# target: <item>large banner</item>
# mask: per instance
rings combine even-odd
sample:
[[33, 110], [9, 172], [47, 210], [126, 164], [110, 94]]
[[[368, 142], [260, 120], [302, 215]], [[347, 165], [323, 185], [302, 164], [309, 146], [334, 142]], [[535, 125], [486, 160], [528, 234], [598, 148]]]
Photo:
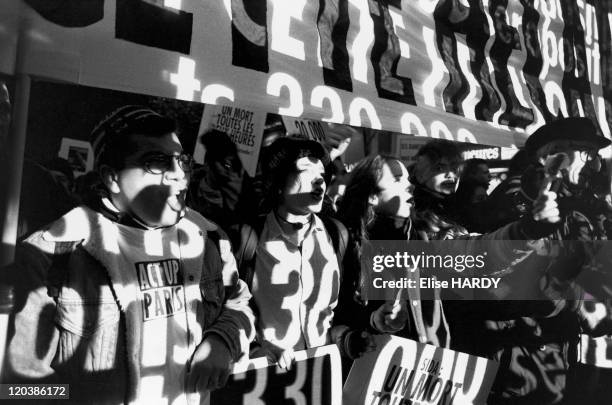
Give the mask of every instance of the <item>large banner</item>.
[[520, 145], [535, 128], [559, 116], [589, 116], [608, 137], [612, 120], [610, 42], [611, 0], [213, 0], [94, 0], [85, 2], [57, 0], [24, 0], [0, 10], [1, 44], [9, 45], [0, 52], [0, 69], [9, 73], [16, 57], [18, 72], [94, 86], [217, 104], [228, 104], [285, 115], [498, 146]]
[[295, 352], [295, 361], [290, 370], [285, 371], [276, 366], [269, 365], [266, 358], [257, 358], [245, 363], [237, 364], [227, 384], [222, 388], [211, 393], [210, 400], [210, 405], [300, 404], [307, 405], [342, 405], [342, 371], [340, 354], [336, 345], [329, 345], [304, 351]]
[[496, 362], [459, 352], [389, 335], [377, 335], [376, 337], [377, 350], [363, 356], [354, 362], [343, 390], [343, 403], [355, 405], [402, 404], [480, 405], [485, 404], [498, 367]]

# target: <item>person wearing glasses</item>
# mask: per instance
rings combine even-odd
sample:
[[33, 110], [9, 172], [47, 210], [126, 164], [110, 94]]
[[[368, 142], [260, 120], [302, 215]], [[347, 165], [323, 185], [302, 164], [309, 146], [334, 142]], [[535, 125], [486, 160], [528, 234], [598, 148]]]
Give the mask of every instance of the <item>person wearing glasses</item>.
[[[556, 192], [559, 210], [560, 224], [534, 247], [538, 258], [543, 259], [538, 265], [524, 262], [525, 273], [545, 275], [538, 283], [521, 282], [530, 279], [518, 277], [513, 289], [520, 293], [533, 288], [549, 291], [537, 300], [494, 302], [458, 317], [460, 332], [454, 334], [457, 349], [472, 354], [494, 358], [501, 363], [488, 404], [565, 404], [606, 402], [610, 395], [610, 372], [607, 377], [608, 381], [598, 380], [603, 374], [593, 366], [609, 363], [606, 353], [612, 348], [612, 340], [608, 337], [590, 337], [612, 334], [609, 309], [602, 302], [611, 299], [610, 256], [600, 244], [593, 241], [609, 239], [612, 235], [610, 221], [612, 212], [605, 201], [596, 197], [591, 184], [602, 167], [598, 151], [610, 145], [611, 141], [598, 133], [591, 119], [574, 117], [560, 119], [542, 126], [527, 139], [525, 149], [532, 164], [524, 169], [519, 189], [506, 194], [508, 204], [490, 208], [505, 212], [500, 217], [513, 222], [526, 211], [509, 206], [513, 204], [525, 206], [528, 212], [543, 187]], [[556, 170], [551, 170], [554, 159], [561, 163]], [[557, 177], [551, 183], [551, 171]]]
[[[526, 142], [526, 150], [534, 156], [541, 166], [551, 157], [560, 153], [566, 154], [568, 158], [567, 167], [561, 171], [561, 177], [553, 187], [558, 188], [562, 225], [551, 238], [564, 241], [566, 251], [559, 254], [556, 260], [564, 264], [561, 278], [578, 279], [576, 290], [577, 296], [585, 299], [578, 308], [578, 316], [572, 319], [581, 334], [579, 338], [575, 328], [565, 325], [565, 331], [573, 331], [574, 335], [568, 337], [571, 345], [570, 352], [578, 351], [578, 363], [569, 360], [570, 373], [556, 373], [568, 380], [564, 396], [567, 403], [577, 403], [606, 401], [611, 393], [610, 384], [612, 380], [607, 353], [612, 349], [612, 326], [609, 321], [611, 314], [609, 303], [612, 298], [612, 277], [609, 273], [611, 263], [601, 253], [602, 244], [591, 241], [606, 240], [612, 237], [612, 212], [608, 203], [596, 196], [594, 183], [603, 166], [599, 151], [611, 144], [611, 140], [599, 134], [590, 118], [564, 118], [539, 128]], [[526, 195], [531, 196], [539, 185], [542, 177], [540, 166], [536, 165], [523, 176], [522, 183]], [[544, 352], [550, 354], [552, 345], [546, 345]]]
[[248, 344], [254, 334], [253, 315], [248, 306], [250, 294], [245, 284], [238, 279], [236, 265], [226, 235], [213, 223], [186, 207], [185, 200], [193, 159], [183, 151], [172, 120], [142, 106], [124, 106], [106, 117], [91, 133], [96, 167], [103, 188], [100, 198], [89, 206], [79, 206], [45, 228], [32, 234], [19, 247], [14, 269], [10, 269], [16, 290], [16, 306], [7, 353], [9, 382], [70, 384], [70, 398], [81, 403], [187, 403], [224, 384], [228, 377], [232, 363], [248, 351]]

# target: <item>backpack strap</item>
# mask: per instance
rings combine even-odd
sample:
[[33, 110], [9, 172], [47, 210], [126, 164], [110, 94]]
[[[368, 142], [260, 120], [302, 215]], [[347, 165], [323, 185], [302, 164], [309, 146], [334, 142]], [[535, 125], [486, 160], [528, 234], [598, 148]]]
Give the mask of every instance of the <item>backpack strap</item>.
[[207, 231], [207, 238], [213, 242], [219, 253], [221, 252], [220, 245], [220, 234], [216, 231], [218, 230], [211, 230]]
[[240, 240], [238, 248], [236, 251], [236, 260], [240, 278], [248, 285], [251, 290], [254, 273], [256, 251], [261, 233], [267, 216], [260, 216], [251, 224], [242, 224], [240, 228]]
[[341, 281], [344, 277], [344, 258], [349, 241], [349, 233], [347, 227], [338, 220], [329, 216], [320, 216], [326, 230], [330, 236], [338, 262], [338, 267]]
[[340, 265], [342, 264], [349, 240], [349, 234], [347, 228], [338, 220], [334, 218], [327, 216], [321, 216], [321, 219], [331, 239]]

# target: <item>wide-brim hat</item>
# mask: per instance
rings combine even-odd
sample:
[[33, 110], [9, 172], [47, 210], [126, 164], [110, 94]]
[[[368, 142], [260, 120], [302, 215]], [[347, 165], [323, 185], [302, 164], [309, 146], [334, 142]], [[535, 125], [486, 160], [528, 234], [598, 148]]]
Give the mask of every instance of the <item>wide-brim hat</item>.
[[525, 144], [526, 151], [531, 154], [535, 154], [539, 148], [551, 142], [561, 140], [567, 140], [591, 143], [598, 149], [604, 148], [612, 143], [612, 141], [602, 135], [598, 134], [597, 130], [591, 119], [583, 117], [572, 117], [570, 118], [563, 118], [544, 125], [537, 129], [527, 140]]

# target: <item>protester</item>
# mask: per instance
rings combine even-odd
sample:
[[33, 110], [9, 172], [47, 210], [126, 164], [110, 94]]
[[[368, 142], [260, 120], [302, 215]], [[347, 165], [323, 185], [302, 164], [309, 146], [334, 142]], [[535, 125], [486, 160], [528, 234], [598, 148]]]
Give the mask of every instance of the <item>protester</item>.
[[216, 130], [212, 130], [203, 134], [200, 139], [206, 149], [203, 167], [195, 171], [189, 191], [188, 205], [195, 210], [221, 227], [234, 241], [240, 225], [244, 220], [241, 206], [247, 203], [246, 198], [241, 198], [245, 171], [242, 165], [235, 145], [226, 133]]
[[16, 305], [7, 352], [7, 381], [22, 383], [62, 383], [70, 385], [70, 399], [80, 403], [151, 403], [156, 402], [187, 403], [193, 395], [205, 395], [210, 390], [224, 385], [232, 364], [246, 352], [254, 331], [252, 313], [248, 306], [250, 294], [244, 283], [239, 280], [229, 243], [217, 226], [184, 205], [192, 158], [184, 152], [175, 131], [174, 122], [144, 107], [124, 106], [106, 117], [91, 133], [96, 167], [106, 194], [93, 206], [79, 206], [47, 227], [34, 233], [19, 246], [15, 263], [8, 271], [16, 288]]
[[56, 157], [44, 163], [43, 165], [49, 172], [54, 178], [58, 184], [62, 186], [66, 193], [67, 194], [74, 197], [73, 192], [74, 192], [75, 180], [74, 174], [69, 162], [65, 159], [60, 157]]
[[[366, 302], [363, 296], [364, 292], [363, 277], [361, 273], [362, 248], [370, 239], [389, 240], [407, 240], [414, 236], [411, 232], [412, 190], [407, 171], [403, 164], [393, 157], [377, 155], [362, 160], [352, 170], [339, 206], [339, 217], [349, 230], [350, 236], [349, 248], [343, 263], [345, 269], [340, 295], [340, 301], [337, 312], [338, 322], [350, 325], [352, 329], [378, 333], [395, 333], [405, 329], [403, 336], [445, 347], [448, 342], [448, 334], [440, 301], [419, 301], [419, 297], [411, 294], [398, 302], [392, 301], [383, 302], [377, 301]], [[410, 305], [410, 317], [406, 303], [406, 299], [417, 305]]]
[[297, 136], [280, 137], [267, 148], [263, 162], [267, 215], [241, 231], [244, 236], [238, 254], [242, 277], [252, 283], [253, 301], [257, 316], [258, 346], [250, 357], [266, 356], [271, 362], [277, 362], [282, 368], [290, 368], [294, 358], [294, 351], [316, 347], [335, 342], [341, 349], [353, 345], [348, 341], [357, 336], [348, 333], [347, 327], [332, 326], [333, 311], [337, 303], [341, 274], [338, 258], [343, 256], [347, 237], [345, 228], [337, 220], [320, 218], [317, 214], [321, 211], [325, 192], [324, 167], [329, 157], [320, 143]]
[[483, 215], [482, 204], [487, 198], [487, 191], [489, 187], [490, 175], [488, 165], [484, 159], [471, 159], [465, 162], [456, 192], [454, 197], [459, 221], [461, 225], [470, 230], [482, 231], [477, 225]]
[[496, 229], [522, 216], [527, 211], [528, 201], [520, 192], [521, 188], [521, 178], [526, 168], [530, 166], [533, 158], [522, 148], [513, 156], [508, 165], [508, 170], [506, 174], [506, 178], [500, 183], [484, 201], [476, 204], [472, 211], [472, 215], [466, 219], [466, 226], [470, 231], [479, 232], [487, 232], [491, 230]]
[[491, 176], [487, 160], [477, 158], [473, 158], [465, 161], [463, 167], [461, 175], [460, 182], [473, 182], [483, 186], [488, 189], [491, 180]]
[[[569, 277], [582, 271], [578, 280], [581, 289], [587, 290], [583, 295], [591, 302], [583, 302], [579, 308], [578, 317], [582, 334], [581, 340], [588, 346], [602, 345], [608, 348], [612, 347], [612, 339], [598, 336], [612, 334], [612, 327], [607, 321], [608, 315], [600, 318], [600, 322], [594, 322], [589, 315], [589, 306], [596, 305], [609, 314], [609, 305], [604, 305], [612, 298], [610, 294], [611, 278], [609, 274], [600, 272], [597, 268], [604, 257], [596, 251], [602, 244], [593, 244], [589, 241], [608, 240], [612, 235], [612, 212], [608, 203], [595, 195], [594, 185], [602, 167], [601, 159], [598, 154], [599, 150], [610, 145], [610, 140], [598, 134], [593, 122], [587, 118], [565, 118], [541, 127], [526, 142], [526, 150], [540, 163], [527, 170], [522, 182], [523, 191], [531, 197], [541, 178], [541, 166], [552, 156], [562, 152], [569, 158], [567, 168], [562, 171], [562, 176], [557, 185], [563, 226], [551, 238], [563, 241], [566, 248], [555, 258], [556, 262], [564, 263], [562, 276]], [[610, 374], [605, 380], [605, 370], [596, 368], [607, 357], [604, 350], [597, 353], [579, 353], [579, 363], [570, 360], [565, 403], [580, 403], [606, 401], [607, 397], [597, 393], [599, 384], [611, 384]], [[563, 375], [567, 374], [567, 363], [565, 369]], [[578, 350], [572, 347], [570, 351], [574, 352]], [[609, 260], [604, 266], [611, 265]], [[535, 169], [536, 175], [530, 175]]]
[[479, 207], [479, 203], [486, 200], [491, 177], [487, 162], [482, 159], [469, 159], [464, 163], [458, 187], [455, 196], [457, 208], [460, 212], [460, 216], [464, 219], [462, 225], [470, 228], [471, 223], [476, 221], [476, 219], [481, 213]]
[[105, 193], [105, 189], [97, 172], [92, 170], [80, 176], [75, 179], [74, 190], [75, 190], [74, 194], [82, 204], [90, 206], [95, 205], [99, 199], [104, 197]]
[[452, 239], [456, 236], [467, 234], [467, 230], [460, 225], [459, 216], [459, 208], [456, 203], [455, 194], [459, 178], [459, 172], [462, 161], [458, 148], [453, 142], [442, 140], [432, 140], [421, 147], [417, 153], [411, 180], [415, 187], [414, 193], [415, 199], [416, 220], [419, 228], [427, 231], [426, 238], [435, 240], [440, 239]]
[[[522, 177], [520, 193], [529, 203], [525, 209], [516, 208], [511, 211], [517, 218], [527, 211], [543, 188], [556, 189], [559, 196], [560, 224], [539, 246], [561, 246], [557, 249], [537, 250], [538, 254], [522, 264], [525, 269], [524, 274], [542, 275], [542, 278], [519, 277], [514, 290], [538, 290], [555, 292], [548, 301], [520, 301], [492, 303], [478, 311], [474, 307], [457, 315], [457, 327], [461, 332], [454, 335], [460, 338], [457, 349], [478, 355], [496, 358], [501, 365], [488, 403], [495, 404], [528, 404], [584, 403], [589, 401], [583, 386], [576, 391], [581, 393], [573, 398], [566, 396], [568, 369], [575, 363], [579, 330], [595, 332], [593, 326], [587, 323], [584, 314], [583, 292], [581, 288], [573, 288], [570, 282], [595, 256], [594, 245], [585, 242], [599, 239], [605, 236], [592, 219], [600, 212], [601, 203], [590, 197], [584, 186], [599, 166], [598, 150], [611, 142], [598, 135], [592, 122], [585, 118], [566, 118], [543, 126], [528, 138], [525, 149], [537, 162], [526, 170]], [[552, 183], [543, 166], [554, 157], [565, 161], [561, 179]], [[474, 340], [477, 335], [480, 339], [477, 345]], [[509, 197], [509, 201], [518, 201]]]
[[457, 219], [460, 225], [464, 226], [467, 230], [479, 232], [484, 232], [482, 228], [478, 226], [481, 217], [488, 214], [482, 211], [483, 204], [487, 199], [487, 188], [483, 185], [474, 181], [467, 181], [461, 180], [458, 188], [454, 197], [457, 214]]
[[78, 205], [78, 200], [74, 194], [65, 187], [69, 184], [64, 182], [62, 177], [58, 176], [41, 164], [32, 159], [25, 157], [23, 164], [22, 181], [19, 207], [18, 236], [20, 240], [25, 238], [35, 231], [48, 224]]

